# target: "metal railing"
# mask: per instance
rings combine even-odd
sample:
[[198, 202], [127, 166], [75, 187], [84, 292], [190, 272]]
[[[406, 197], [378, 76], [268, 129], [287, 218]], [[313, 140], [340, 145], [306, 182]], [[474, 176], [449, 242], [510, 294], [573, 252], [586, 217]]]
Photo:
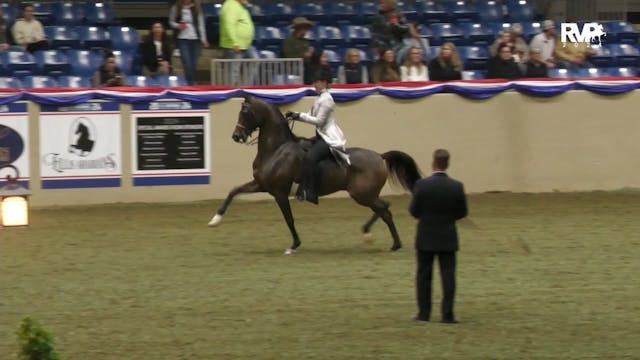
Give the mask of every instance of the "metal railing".
[[303, 63], [302, 59], [294, 58], [280, 58], [258, 59], [211, 59], [211, 81], [212, 85], [235, 86], [268, 85], [299, 84], [303, 84]]

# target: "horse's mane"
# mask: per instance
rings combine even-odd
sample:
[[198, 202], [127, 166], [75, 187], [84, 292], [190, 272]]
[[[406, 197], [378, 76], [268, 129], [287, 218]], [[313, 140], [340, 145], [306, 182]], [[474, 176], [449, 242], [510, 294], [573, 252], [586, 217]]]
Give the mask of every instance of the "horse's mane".
[[295, 133], [294, 134], [289, 126], [288, 121], [284, 116], [278, 107], [273, 103], [254, 97], [253, 100], [254, 104], [258, 104], [265, 107], [271, 114], [272, 117], [284, 125], [291, 136], [295, 141], [305, 138], [297, 136]]

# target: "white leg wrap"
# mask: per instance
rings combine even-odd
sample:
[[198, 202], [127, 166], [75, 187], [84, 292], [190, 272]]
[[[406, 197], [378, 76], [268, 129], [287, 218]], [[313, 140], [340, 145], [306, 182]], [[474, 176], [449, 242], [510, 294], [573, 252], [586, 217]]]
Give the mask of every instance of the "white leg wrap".
[[216, 214], [210, 221], [208, 224], [208, 226], [213, 227], [218, 226], [222, 219], [222, 216], [218, 214]]

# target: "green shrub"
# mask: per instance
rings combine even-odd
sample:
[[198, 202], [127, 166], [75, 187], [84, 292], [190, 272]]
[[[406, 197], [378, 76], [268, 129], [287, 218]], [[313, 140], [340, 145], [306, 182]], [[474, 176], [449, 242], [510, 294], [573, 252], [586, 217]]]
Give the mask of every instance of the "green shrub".
[[24, 360], [60, 360], [59, 356], [55, 351], [53, 346], [54, 342], [53, 338], [37, 321], [33, 320], [29, 317], [26, 317], [21, 323], [17, 333], [20, 349], [18, 356], [19, 359]]

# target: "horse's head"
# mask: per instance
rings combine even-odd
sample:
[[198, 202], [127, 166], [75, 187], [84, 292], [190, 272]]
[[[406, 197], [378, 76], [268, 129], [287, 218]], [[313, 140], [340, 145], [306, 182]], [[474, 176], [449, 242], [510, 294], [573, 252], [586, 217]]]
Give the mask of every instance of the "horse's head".
[[259, 120], [255, 111], [255, 106], [254, 106], [251, 98], [247, 97], [243, 103], [240, 111], [238, 121], [232, 135], [232, 139], [236, 142], [245, 143], [247, 139], [260, 125]]

